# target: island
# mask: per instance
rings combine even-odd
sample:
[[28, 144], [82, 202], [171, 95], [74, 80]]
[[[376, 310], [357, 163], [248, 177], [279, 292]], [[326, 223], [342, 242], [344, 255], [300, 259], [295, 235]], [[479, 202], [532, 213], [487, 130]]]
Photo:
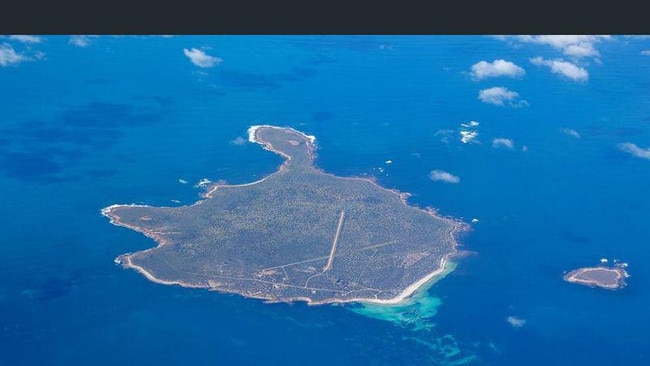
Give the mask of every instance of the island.
[[584, 285], [591, 287], [598, 287], [608, 289], [619, 289], [626, 286], [625, 278], [630, 277], [625, 268], [626, 265], [617, 265], [613, 267], [600, 266], [594, 267], [585, 267], [574, 270], [567, 273], [563, 276], [563, 279], [568, 282]]
[[451, 266], [450, 259], [458, 253], [458, 234], [469, 230], [469, 225], [457, 219], [441, 216], [433, 208], [419, 208], [406, 203], [409, 194], [379, 186], [373, 179], [358, 177], [340, 177], [325, 172], [315, 166], [316, 150], [315, 137], [287, 127], [260, 125], [249, 128], [249, 141], [283, 157], [284, 161], [277, 171], [255, 182], [233, 185], [220, 182], [208, 186], [201, 199], [192, 205], [173, 207], [158, 207], [136, 204], [112, 205], [100, 211], [112, 224], [137, 231], [154, 240], [158, 246], [145, 250], [121, 255], [114, 260], [124, 267], [134, 269], [156, 283], [206, 289], [274, 302], [304, 301], [311, 305], [353, 302], [399, 304], [425, 285], [444, 275]]

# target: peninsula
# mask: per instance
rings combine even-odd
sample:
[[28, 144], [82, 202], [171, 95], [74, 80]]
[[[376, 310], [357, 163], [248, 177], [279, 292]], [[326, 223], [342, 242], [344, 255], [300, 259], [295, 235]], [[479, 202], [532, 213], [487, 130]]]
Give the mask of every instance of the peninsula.
[[312, 305], [329, 303], [364, 302], [398, 305], [424, 285], [443, 275], [450, 266], [449, 260], [457, 251], [458, 234], [469, 229], [469, 225], [461, 221], [441, 216], [431, 208], [421, 209], [407, 204], [408, 194], [384, 188], [367, 178], [333, 176], [314, 166], [316, 139], [292, 128], [263, 125], [249, 128], [249, 141], [283, 157], [285, 161], [276, 172], [252, 183], [234, 185], [218, 183], [209, 187], [201, 200], [191, 205], [175, 207], [156, 207], [145, 205], [111, 205], [100, 212], [109, 218], [112, 224], [137, 231], [158, 242], [156, 247], [119, 256], [115, 261], [124, 267], [136, 270], [153, 282], [207, 289], [275, 302], [304, 301]]

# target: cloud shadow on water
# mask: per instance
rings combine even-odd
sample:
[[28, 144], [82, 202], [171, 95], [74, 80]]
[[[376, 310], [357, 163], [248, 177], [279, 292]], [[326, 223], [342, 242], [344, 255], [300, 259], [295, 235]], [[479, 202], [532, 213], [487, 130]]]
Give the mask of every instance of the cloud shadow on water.
[[312, 118], [315, 122], [320, 123], [329, 121], [333, 119], [334, 118], [334, 114], [330, 112], [324, 111], [320, 111], [312, 113]]
[[265, 74], [261, 73], [247, 72], [236, 70], [226, 70], [221, 72], [216, 76], [218, 84], [228, 87], [237, 88], [241, 88], [251, 90], [274, 90], [282, 87], [289, 83], [293, 83], [307, 80], [316, 76], [319, 74], [319, 70], [312, 67], [299, 67], [290, 68], [289, 72]]
[[332, 36], [324, 35], [322, 36], [301, 36], [293, 37], [287, 40], [288, 43], [294, 46], [312, 50], [335, 49], [342, 49], [359, 52], [368, 52], [382, 49], [382, 46], [386, 46], [386, 42], [379, 37], [371, 35], [330, 35]]
[[37, 294], [36, 299], [40, 301], [47, 301], [65, 296], [71, 292], [75, 285], [75, 281], [71, 278], [55, 278], [47, 281], [39, 288]]
[[231, 87], [250, 89], [265, 89], [267, 90], [279, 88], [281, 84], [272, 75], [268, 75], [257, 73], [238, 71], [225, 71], [219, 74], [218, 78], [221, 84]]
[[162, 119], [163, 113], [159, 104], [151, 106], [136, 106], [128, 104], [97, 102], [92, 102], [85, 105], [71, 107], [49, 120], [26, 120], [0, 131], [0, 135], [5, 136], [0, 142], [0, 173], [7, 177], [29, 182], [45, 183], [66, 180], [63, 175], [65, 170], [77, 164], [88, 154], [94, 151], [109, 148], [125, 135], [125, 130], [131, 127], [151, 125]]

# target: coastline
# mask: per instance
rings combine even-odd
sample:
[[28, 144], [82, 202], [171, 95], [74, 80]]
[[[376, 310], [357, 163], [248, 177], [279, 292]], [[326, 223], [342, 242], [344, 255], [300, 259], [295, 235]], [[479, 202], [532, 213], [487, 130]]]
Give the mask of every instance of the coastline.
[[[621, 289], [626, 286], [625, 278], [629, 277], [629, 275], [625, 269], [618, 267], [611, 268], [603, 266], [599, 266], [595, 267], [585, 267], [573, 270], [565, 274], [562, 278], [567, 282], [593, 287], [598, 287], [611, 290]], [[600, 270], [617, 273], [616, 283], [611, 285], [601, 283], [596, 280], [591, 280], [587, 278], [578, 278], [581, 274], [596, 270]]]
[[156, 277], [142, 267], [132, 263], [130, 255], [123, 255], [117, 258], [119, 259], [124, 257], [126, 261], [120, 263], [126, 268], [131, 268], [139, 272], [152, 282], [167, 285], [178, 285], [183, 287], [192, 288], [203, 288], [203, 286], [187, 284], [180, 281], [170, 281], [162, 280]]
[[[257, 297], [235, 292], [222, 292], [227, 293], [234, 293], [249, 298], [254, 298], [264, 300], [268, 302], [280, 302], [291, 303], [297, 301], [304, 301], [309, 305], [316, 305], [354, 303], [403, 306], [422, 289], [427, 288], [455, 268], [450, 265], [449, 259], [458, 253], [458, 241], [455, 236], [458, 233], [471, 230], [471, 226], [463, 221], [449, 217], [439, 215], [436, 209], [430, 207], [422, 208], [408, 204], [407, 200], [411, 194], [381, 186], [371, 179], [362, 177], [342, 177], [326, 172], [312, 164], [311, 167], [321, 174], [330, 176], [339, 179], [367, 181], [376, 187], [389, 192], [398, 196], [401, 203], [426, 213], [450, 225], [449, 235], [452, 242], [452, 252], [441, 257], [438, 268], [407, 287], [395, 297], [388, 299], [367, 298], [335, 299], [324, 301], [314, 301], [307, 297], [298, 297], [279, 300], [267, 297]], [[257, 131], [261, 128], [269, 128], [289, 130], [301, 135], [309, 142], [308, 151], [312, 162], [314, 161], [315, 137], [303, 133], [292, 128], [267, 125], [255, 125], [248, 129], [249, 141], [262, 145], [264, 149], [283, 156], [285, 160], [276, 171], [254, 182], [233, 185], [222, 183], [215, 183], [202, 195], [203, 199], [189, 205], [190, 207], [201, 203], [208, 199], [213, 198], [213, 193], [221, 187], [244, 187], [260, 183], [286, 169], [291, 157], [275, 149], [271, 143], [258, 138]], [[121, 222], [120, 217], [112, 211], [122, 207], [153, 207], [149, 205], [137, 204], [114, 204], [101, 209], [101, 214], [109, 218], [111, 224], [128, 228], [141, 233], [155, 241], [158, 245], [135, 253], [144, 253], [154, 250], [167, 244], [166, 240], [154, 232]], [[131, 268], [139, 272], [152, 282], [168, 285], [177, 285], [189, 288], [204, 288], [208, 290], [221, 291], [208, 285], [199, 285], [175, 281], [162, 280], [156, 277], [144, 268], [133, 263], [131, 259], [134, 253], [126, 253], [117, 257], [115, 261], [125, 268]]]
[[439, 268], [409, 286], [397, 296], [393, 298], [384, 300], [372, 298], [333, 299], [326, 301], [312, 301], [312, 299], [307, 297], [297, 297], [284, 300], [279, 300], [264, 296], [257, 297], [242, 293], [221, 291], [208, 285], [200, 285], [192, 284], [180, 281], [170, 281], [157, 278], [153, 274], [142, 267], [135, 264], [131, 261], [131, 253], [118, 256], [116, 260], [124, 268], [130, 268], [135, 270], [152, 282], [165, 285], [176, 285], [187, 288], [202, 289], [240, 295], [247, 298], [253, 298], [263, 300], [270, 303], [291, 303], [299, 301], [304, 301], [310, 306], [352, 303], [393, 306], [399, 306], [408, 305], [410, 299], [411, 299], [423, 290], [427, 289], [450, 272], [449, 267], [455, 268], [448, 259], [449, 256], [441, 258], [441, 263]]
[[345, 303], [354, 303], [378, 305], [393, 306], [400, 306], [407, 305], [410, 299], [417, 295], [422, 290], [428, 289], [432, 285], [447, 274], [448, 267], [450, 267], [448, 259], [443, 257], [439, 268], [435, 271], [422, 278], [409, 286], [394, 298], [384, 300], [380, 299], [366, 298], [360, 298], [323, 302], [317, 302], [309, 303], [309, 305], [318, 305], [330, 303], [342, 304]]
[[[458, 252], [457, 248], [459, 244], [453, 234], [468, 230], [469, 226], [458, 225], [453, 227], [449, 233], [454, 244], [454, 251], [442, 257], [438, 268], [407, 287], [399, 294], [393, 298], [384, 300], [369, 298], [361, 298], [337, 301], [336, 303], [350, 303], [352, 302], [364, 304], [383, 305], [391, 305], [400, 306], [407, 305], [409, 301], [421, 291], [427, 289], [455, 269], [456, 264], [450, 261], [451, 257], [455, 256]], [[315, 303], [312, 305], [317, 305], [320, 303]]]
[[[453, 227], [449, 233], [454, 243], [454, 252], [448, 254], [442, 257], [438, 268], [407, 287], [398, 295], [390, 299], [362, 298], [340, 299], [334, 299], [326, 301], [312, 301], [312, 299], [307, 297], [297, 297], [284, 300], [278, 300], [273, 298], [260, 296], [256, 297], [241, 293], [235, 292], [222, 292], [237, 294], [249, 298], [264, 300], [271, 303], [278, 302], [290, 303], [298, 301], [303, 301], [311, 306], [333, 304], [355, 303], [391, 306], [399, 306], [408, 305], [409, 301], [421, 291], [427, 289], [432, 285], [452, 271], [457, 266], [448, 259], [458, 253], [457, 249], [458, 242], [453, 236], [454, 234], [468, 229], [468, 226], [459, 225]], [[202, 285], [192, 284], [180, 281], [169, 281], [158, 278], [144, 268], [133, 263], [131, 259], [133, 253], [126, 253], [116, 257], [116, 262], [120, 264], [123, 268], [130, 268], [135, 270], [143, 275], [152, 282], [167, 285], [176, 285], [187, 288], [200, 288], [208, 290], [219, 291], [208, 285]], [[167, 243], [162, 238], [153, 234], [138, 229], [137, 231], [142, 233], [149, 237], [159, 244], [155, 247], [149, 248], [138, 253], [148, 252]], [[119, 216], [115, 215], [111, 215], [108, 211], [105, 216], [111, 218], [111, 223], [117, 226], [132, 227], [119, 222]], [[144, 206], [142, 205], [113, 205], [110, 207], [135, 206]]]

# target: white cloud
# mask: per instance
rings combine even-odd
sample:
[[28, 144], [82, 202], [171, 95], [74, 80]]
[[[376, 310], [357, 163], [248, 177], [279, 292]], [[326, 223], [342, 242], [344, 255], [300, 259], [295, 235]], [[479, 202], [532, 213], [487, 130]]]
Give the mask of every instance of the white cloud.
[[633, 143], [627, 142], [626, 143], [622, 143], [618, 145], [618, 148], [622, 151], [630, 154], [636, 157], [642, 158], [645, 159], [650, 159], [650, 148], [646, 148], [646, 149], [640, 147]]
[[476, 143], [481, 143], [476, 139], [479, 133], [475, 130], [481, 123], [472, 120], [466, 123], [462, 123], [460, 124], [462, 128], [459, 132], [461, 136], [460, 141], [464, 143], [467, 143], [471, 142]]
[[650, 56], [650, 50], [643, 50], [642, 52], [641, 50], [641, 55], [648, 56]]
[[248, 140], [241, 137], [237, 137], [229, 142], [231, 145], [235, 145], [240, 146], [245, 144]]
[[527, 321], [524, 319], [519, 318], [514, 316], [508, 316], [506, 319], [508, 323], [512, 325], [515, 328], [519, 328], [523, 327], [526, 323]]
[[457, 176], [451, 174], [451, 173], [441, 170], [436, 169], [430, 172], [429, 177], [434, 181], [440, 181], [442, 182], [456, 184], [460, 182], [460, 178]]
[[583, 82], [588, 80], [588, 74], [587, 70], [574, 64], [570, 62], [559, 59], [552, 60], [548, 60], [538, 56], [530, 59], [530, 62], [538, 66], [545, 66], [549, 67], [552, 73], [558, 74], [566, 77], [575, 81], [579, 81]]
[[18, 64], [29, 59], [28, 57], [15, 51], [11, 45], [5, 43], [0, 45], [0, 67], [2, 67], [14, 64]]
[[475, 127], [479, 126], [480, 123], [476, 121], [471, 121], [467, 123], [461, 123], [461, 126], [466, 128]]
[[569, 57], [580, 58], [586, 57], [599, 56], [599, 52], [595, 49], [592, 43], [581, 42], [577, 44], [572, 44], [568, 46], [563, 49], [563, 53]]
[[478, 135], [478, 132], [474, 131], [470, 131], [462, 130], [459, 132], [461, 136], [461, 142], [466, 143], [468, 143], [474, 141]]
[[476, 130], [480, 123], [472, 120], [464, 123], [460, 123], [460, 128], [456, 129], [445, 129], [437, 130], [434, 135], [437, 137], [440, 136], [440, 141], [446, 144], [450, 143], [455, 138], [456, 134], [460, 134], [460, 141], [463, 143], [473, 143], [480, 144], [481, 142], [477, 140], [479, 134], [477, 130]]
[[521, 42], [548, 45], [560, 51], [565, 55], [569, 57], [577, 58], [596, 57], [601, 56], [595, 46], [597, 44], [604, 40], [608, 40], [612, 39], [611, 36], [605, 35], [536, 35], [534, 36], [526, 35], [516, 36], [515, 39]]
[[41, 42], [41, 38], [37, 36], [27, 35], [10, 35], [8, 39], [18, 41], [24, 43], [39, 43]]
[[208, 55], [204, 52], [195, 48], [190, 49], [192, 50], [184, 49], [183, 51], [186, 56], [190, 59], [193, 64], [199, 67], [205, 68], [209, 68], [219, 64], [223, 61], [220, 58]]
[[503, 147], [508, 149], [512, 149], [514, 148], [514, 144], [513, 140], [506, 138], [495, 138], [492, 140], [492, 144], [493, 148], [499, 148]]
[[479, 93], [478, 99], [485, 103], [491, 104], [499, 106], [505, 106], [506, 102], [512, 107], [521, 107], [529, 104], [524, 100], [519, 100], [519, 93], [510, 90], [504, 87], [493, 87], [486, 89], [480, 90]]
[[75, 35], [71, 36], [68, 43], [75, 46], [84, 48], [89, 46], [91, 42], [90, 39], [91, 36], [83, 35]]
[[474, 80], [480, 80], [491, 77], [498, 77], [502, 76], [513, 77], [520, 77], [525, 74], [525, 70], [513, 63], [502, 59], [497, 59], [490, 63], [485, 61], [481, 61], [473, 65], [472, 65], [470, 74]]
[[204, 187], [213, 182], [206, 178], [202, 178], [196, 185], [193, 186], [196, 188]]
[[568, 128], [562, 128], [561, 131], [566, 134], [574, 137], [579, 138], [581, 137], [579, 133], [576, 130]]

